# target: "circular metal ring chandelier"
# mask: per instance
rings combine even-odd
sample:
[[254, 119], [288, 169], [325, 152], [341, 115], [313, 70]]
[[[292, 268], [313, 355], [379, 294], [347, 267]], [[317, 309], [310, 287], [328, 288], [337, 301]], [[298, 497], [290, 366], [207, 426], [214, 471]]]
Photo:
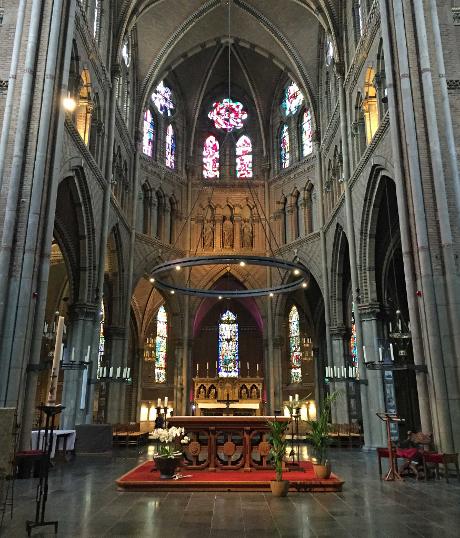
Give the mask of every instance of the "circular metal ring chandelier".
[[[173, 260], [157, 265], [151, 273], [150, 281], [155, 283], [156, 287], [172, 294], [176, 292], [197, 297], [218, 298], [232, 298], [273, 296], [277, 294], [291, 292], [308, 286], [309, 278], [309, 273], [304, 267], [295, 263], [275, 258], [260, 256], [251, 256], [223, 255], [221, 256], [211, 256], [189, 257]], [[288, 271], [294, 276], [294, 280], [278, 285], [270, 287], [251, 289], [225, 290], [196, 288], [172, 284], [161, 279], [160, 275], [170, 272], [178, 272], [185, 268], [211, 265], [238, 265], [242, 267], [254, 265]]]

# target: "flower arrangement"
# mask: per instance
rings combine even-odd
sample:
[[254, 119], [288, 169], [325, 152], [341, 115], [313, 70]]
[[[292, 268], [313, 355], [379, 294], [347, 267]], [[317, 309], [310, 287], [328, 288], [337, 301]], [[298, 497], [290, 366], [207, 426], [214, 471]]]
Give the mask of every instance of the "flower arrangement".
[[187, 445], [190, 441], [189, 437], [184, 435], [185, 431], [183, 427], [174, 427], [166, 428], [158, 428], [153, 431], [151, 438], [158, 441], [158, 451], [155, 455], [156, 458], [175, 458], [181, 455], [181, 451], [175, 449], [175, 440], [181, 438], [179, 442], [183, 445]]

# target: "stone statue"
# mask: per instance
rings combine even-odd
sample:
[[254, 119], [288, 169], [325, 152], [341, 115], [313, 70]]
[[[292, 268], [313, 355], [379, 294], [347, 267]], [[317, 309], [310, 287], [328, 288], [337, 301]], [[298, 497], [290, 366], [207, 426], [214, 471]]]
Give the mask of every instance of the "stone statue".
[[248, 399], [248, 392], [246, 387], [243, 387], [241, 393], [241, 399]]
[[214, 387], [211, 387], [210, 391], [209, 392], [209, 399], [215, 399], [216, 397], [216, 391]]
[[211, 250], [214, 246], [214, 229], [213, 224], [211, 221], [207, 220], [204, 225], [203, 232], [203, 248], [211, 248]]
[[256, 387], [252, 387], [251, 392], [251, 399], [255, 400], [258, 399], [258, 395]]
[[205, 387], [204, 389], [203, 385], [201, 388], [200, 386], [199, 395], [199, 399], [206, 399]]
[[253, 246], [253, 235], [252, 226], [250, 222], [246, 220], [243, 222], [242, 229], [242, 248], [252, 248]]
[[228, 218], [223, 222], [223, 247], [226, 248], [232, 248], [233, 246], [233, 225], [232, 221]]

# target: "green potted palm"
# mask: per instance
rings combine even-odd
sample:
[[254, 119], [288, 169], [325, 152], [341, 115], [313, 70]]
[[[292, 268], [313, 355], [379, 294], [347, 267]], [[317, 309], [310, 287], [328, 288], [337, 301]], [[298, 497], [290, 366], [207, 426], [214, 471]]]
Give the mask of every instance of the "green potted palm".
[[274, 496], [283, 497], [287, 495], [289, 487], [289, 481], [283, 479], [282, 475], [283, 469], [283, 463], [286, 452], [287, 442], [285, 438], [285, 434], [288, 426], [288, 422], [275, 421], [267, 421], [270, 429], [269, 441], [271, 446], [270, 453], [273, 458], [276, 474], [276, 479], [270, 482], [271, 491]]
[[314, 457], [312, 460], [316, 476], [321, 479], [329, 478], [331, 471], [330, 463], [327, 458], [328, 453], [330, 425], [329, 423], [332, 404], [336, 401], [340, 393], [338, 390], [329, 394], [325, 397], [320, 411], [319, 416], [316, 420], [309, 420], [308, 423], [310, 430], [306, 436], [307, 442], [314, 448]]

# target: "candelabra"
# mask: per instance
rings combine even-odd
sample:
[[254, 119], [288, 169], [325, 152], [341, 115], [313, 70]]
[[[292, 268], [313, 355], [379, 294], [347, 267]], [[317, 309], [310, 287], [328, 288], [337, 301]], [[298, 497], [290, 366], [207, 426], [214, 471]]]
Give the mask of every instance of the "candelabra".
[[325, 366], [325, 377], [330, 381], [359, 381], [359, 372], [357, 367], [351, 366]]
[[119, 367], [115, 368], [111, 366], [105, 366], [97, 368], [97, 382], [109, 382], [128, 383], [132, 383], [131, 374], [131, 368], [127, 367]]

